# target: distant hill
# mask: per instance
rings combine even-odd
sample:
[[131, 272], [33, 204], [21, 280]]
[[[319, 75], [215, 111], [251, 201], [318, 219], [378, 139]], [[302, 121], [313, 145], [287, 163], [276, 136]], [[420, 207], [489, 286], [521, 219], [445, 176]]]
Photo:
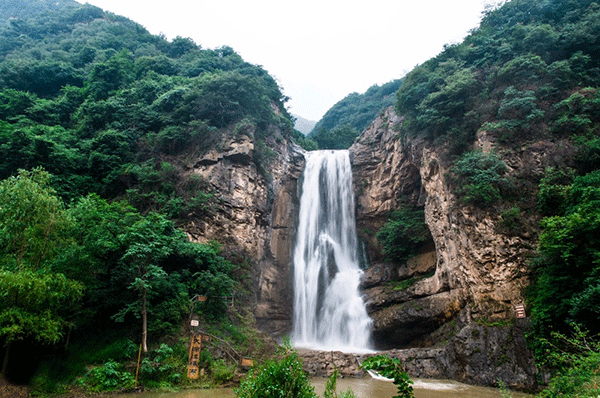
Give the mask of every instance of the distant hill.
[[[15, 175], [20, 168], [30, 169], [41, 166], [54, 175], [54, 188], [64, 197], [69, 199], [94, 192], [110, 198], [126, 194], [123, 175], [193, 148], [207, 149], [221, 138], [224, 131], [240, 124], [257, 133], [257, 141], [272, 135], [270, 125], [285, 126], [286, 134], [301, 135], [294, 131], [291, 117], [283, 106], [282, 95], [276, 82], [264, 69], [246, 62], [230, 47], [206, 50], [188, 38], [177, 37], [170, 41], [152, 34], [135, 22], [88, 4], [83, 5], [71, 0], [0, 1], [0, 143], [0, 179]], [[137, 184], [137, 177], [127, 183]], [[138, 175], [142, 180], [147, 170]]]
[[398, 79], [381, 85], [373, 85], [364, 94], [351, 93], [332, 107], [315, 126], [309, 136], [318, 144], [321, 149], [339, 149], [348, 148], [361, 131], [367, 127], [382, 110], [394, 104], [395, 100], [394, 94], [402, 84], [402, 80]]
[[309, 120], [297, 115], [293, 115], [296, 119], [294, 128], [302, 133], [302, 134], [307, 135], [312, 131], [317, 122], [312, 120]]
[[3, 21], [7, 21], [12, 18], [18, 18], [20, 19], [33, 17], [48, 11], [57, 12], [66, 12], [80, 7], [82, 5], [73, 0], [40, 0], [36, 1], [22, 0], [11, 0], [9, 1], [3, 1], [4, 5], [0, 6], [0, 17]]

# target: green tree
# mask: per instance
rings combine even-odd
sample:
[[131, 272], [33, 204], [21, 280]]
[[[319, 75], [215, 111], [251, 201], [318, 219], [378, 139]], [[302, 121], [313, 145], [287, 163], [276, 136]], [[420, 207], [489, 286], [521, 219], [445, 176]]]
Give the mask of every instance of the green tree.
[[[558, 195], [553, 196], [554, 202], [567, 201], [557, 208], [564, 209], [564, 213], [545, 217], [541, 223], [542, 231], [539, 238], [538, 256], [533, 263], [533, 281], [529, 291], [534, 331], [538, 337], [547, 336], [551, 330], [566, 332], [569, 322], [576, 322], [595, 334], [600, 332], [596, 321], [600, 315], [600, 299], [600, 206], [600, 171], [596, 171], [583, 176], [578, 176], [568, 188], [558, 190]], [[542, 190], [541, 195], [548, 196], [547, 190]]]
[[49, 174], [41, 169], [36, 169], [30, 172], [21, 170], [18, 175], [0, 182], [0, 338], [6, 347], [2, 369], [2, 374], [6, 374], [11, 344], [16, 341], [32, 338], [44, 344], [55, 344], [62, 336], [66, 327], [72, 327], [75, 314], [84, 289], [83, 285], [67, 278], [55, 270], [55, 260], [62, 252], [74, 245], [71, 236], [72, 220], [53, 190], [48, 187]]
[[336, 126], [332, 129], [328, 131], [323, 129], [317, 130], [310, 134], [309, 138], [318, 144], [319, 149], [346, 149], [350, 147], [360, 132], [346, 124], [341, 126]]
[[49, 186], [50, 174], [39, 167], [31, 171], [20, 170], [18, 175], [7, 179], [0, 183], [0, 252], [1, 258], [0, 265], [6, 269], [21, 270], [27, 269], [34, 270], [40, 270], [51, 268], [53, 259], [63, 250], [72, 243], [70, 232], [72, 225], [72, 221], [61, 200]]
[[261, 365], [252, 369], [241, 383], [239, 389], [236, 390], [236, 396], [240, 398], [316, 398], [314, 390], [306, 374], [302, 369], [302, 363], [297, 354], [287, 342], [277, 353], [282, 356], [278, 359], [272, 359]]
[[5, 269], [0, 269], [0, 338], [4, 341], [5, 351], [2, 369], [2, 375], [6, 374], [9, 361], [10, 345], [16, 341], [32, 338], [43, 344], [52, 344], [57, 343], [64, 333], [65, 329], [73, 327], [73, 320], [82, 297], [84, 288], [82, 284], [68, 279], [62, 274], [47, 272], [43, 274], [35, 271], [27, 270], [10, 271]]
[[454, 175], [453, 180], [458, 187], [457, 192], [459, 196], [465, 203], [481, 206], [488, 206], [500, 200], [502, 191], [506, 192], [510, 186], [510, 180], [504, 176], [508, 169], [504, 162], [494, 153], [486, 154], [480, 151], [472, 151], [464, 154], [457, 160], [451, 170]]
[[388, 220], [379, 230], [376, 235], [383, 248], [384, 252], [388, 259], [394, 262], [400, 263], [417, 254], [422, 245], [431, 239], [431, 234], [425, 221], [424, 211], [421, 209], [414, 209], [407, 207], [401, 207], [390, 214]]
[[392, 358], [388, 356], [378, 355], [365, 359], [361, 365], [362, 369], [375, 371], [382, 376], [388, 378], [393, 379], [393, 383], [397, 386], [398, 394], [393, 398], [414, 398], [413, 387], [410, 385], [414, 383], [402, 369], [402, 364], [398, 358]]
[[167, 273], [160, 267], [160, 262], [171, 254], [173, 249], [169, 241], [172, 235], [171, 231], [173, 227], [172, 223], [162, 216], [155, 213], [151, 213], [141, 218], [131, 225], [126, 227], [124, 232], [119, 235], [119, 239], [126, 249], [120, 261], [120, 268], [119, 272], [125, 275], [129, 282], [127, 287], [137, 292], [138, 296], [137, 300], [126, 304], [125, 308], [116, 315], [116, 319], [122, 319], [129, 312], [133, 312], [141, 317], [142, 327], [142, 344], [144, 352], [148, 351], [147, 345], [148, 323], [148, 297], [159, 293], [157, 289], [163, 279], [167, 279]]

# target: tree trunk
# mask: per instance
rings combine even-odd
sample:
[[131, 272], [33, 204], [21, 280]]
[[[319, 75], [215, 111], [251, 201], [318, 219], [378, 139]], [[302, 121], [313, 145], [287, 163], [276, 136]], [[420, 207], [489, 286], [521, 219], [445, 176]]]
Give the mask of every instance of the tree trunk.
[[4, 378], [5, 377], [7, 372], [9, 355], [10, 349], [10, 343], [6, 346], [5, 350], [2, 368], [0, 376]]
[[142, 307], [141, 311], [142, 321], [142, 344], [144, 353], [148, 353], [147, 344], [147, 312], [146, 303], [147, 289], [144, 287], [142, 290]]

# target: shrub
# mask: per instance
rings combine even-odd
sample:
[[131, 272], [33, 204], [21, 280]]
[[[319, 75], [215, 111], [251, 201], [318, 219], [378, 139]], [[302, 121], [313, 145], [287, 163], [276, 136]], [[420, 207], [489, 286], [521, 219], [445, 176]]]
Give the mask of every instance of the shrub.
[[598, 370], [600, 366], [600, 344], [592, 339], [575, 324], [573, 337], [568, 337], [562, 334], [555, 333], [551, 344], [553, 348], [547, 356], [551, 365], [560, 369], [550, 381], [547, 388], [538, 395], [543, 398], [552, 397], [574, 396], [581, 397], [597, 397], [600, 393], [598, 385]]
[[457, 193], [460, 198], [464, 203], [476, 205], [482, 207], [488, 206], [500, 200], [502, 190], [507, 190], [510, 185], [510, 181], [503, 175], [508, 171], [505, 163], [494, 153], [486, 154], [480, 151], [475, 150], [464, 154], [455, 164], [451, 170], [454, 175], [454, 183], [458, 186]]
[[402, 371], [402, 368], [400, 360], [396, 358], [392, 358], [382, 355], [377, 355], [366, 359], [361, 365], [362, 369], [375, 371], [384, 377], [393, 379], [393, 383], [397, 386], [398, 394], [392, 398], [414, 398], [413, 387], [411, 386], [412, 382], [406, 372]]
[[261, 366], [254, 368], [242, 382], [236, 392], [238, 398], [312, 398], [316, 397], [314, 390], [307, 376], [302, 369], [302, 363], [297, 354], [287, 342], [279, 351], [279, 354], [284, 355], [279, 359], [270, 360]]
[[103, 366], [96, 367], [89, 371], [87, 375], [78, 382], [91, 392], [98, 392], [116, 390], [122, 390], [133, 387], [134, 382], [134, 378], [132, 374], [124, 370], [122, 365], [113, 361], [107, 361]]
[[430, 232], [425, 222], [423, 209], [418, 209], [403, 207], [391, 213], [387, 222], [380, 229], [376, 235], [383, 247], [384, 252], [389, 259], [395, 262], [401, 262], [406, 260], [418, 252], [424, 243], [431, 239]]
[[165, 378], [170, 375], [175, 371], [176, 365], [173, 355], [173, 349], [165, 344], [161, 344], [160, 347], [152, 351], [149, 356], [143, 359], [140, 369], [140, 373], [145, 380], [160, 380]]

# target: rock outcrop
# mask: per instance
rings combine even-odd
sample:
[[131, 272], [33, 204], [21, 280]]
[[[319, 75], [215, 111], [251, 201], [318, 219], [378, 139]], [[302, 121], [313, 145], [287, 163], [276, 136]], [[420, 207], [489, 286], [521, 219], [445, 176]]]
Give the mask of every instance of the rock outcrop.
[[[523, 338], [529, 320], [515, 318], [515, 306], [524, 304], [523, 291], [528, 282], [527, 259], [535, 248], [535, 214], [520, 218], [521, 227], [518, 232], [502, 229], [502, 208], [482, 209], [460, 204], [447, 177], [451, 165], [444, 148], [418, 139], [404, 140], [397, 135], [402, 119], [390, 108], [359, 137], [351, 149], [357, 205], [357, 230], [367, 249], [369, 264], [361, 284], [372, 321], [375, 346], [401, 359], [411, 376], [448, 378], [474, 384], [495, 385], [498, 379], [515, 388], [530, 389], [535, 387], [536, 368]], [[265, 168], [265, 145], [258, 148], [251, 132], [224, 137], [219, 150], [195, 158], [189, 166], [189, 174], [200, 176], [212, 186], [219, 201], [219, 209], [210, 220], [197, 220], [186, 228], [192, 239], [200, 241], [218, 240], [229, 250], [250, 261], [256, 270], [254, 306], [258, 327], [275, 337], [291, 331], [292, 303], [292, 254], [299, 202], [297, 185], [304, 165], [303, 150], [288, 140], [277, 130], [266, 138], [270, 162]], [[423, 245], [419, 253], [402, 264], [386, 263], [375, 233], [387, 221], [389, 213], [405, 203], [422, 208], [432, 239]], [[503, 158], [513, 176], [541, 175], [546, 167], [569, 157], [560, 152], [570, 149], [561, 143], [533, 142], [517, 150], [502, 150], [486, 132], [480, 132], [474, 145], [484, 151], [493, 150]], [[307, 370], [314, 375], [328, 375], [336, 363], [346, 376], [361, 376], [354, 357], [338, 353], [327, 356], [308, 352], [303, 354]]]
[[276, 336], [288, 332], [291, 326], [291, 315], [292, 291], [290, 275], [291, 255], [296, 223], [298, 203], [297, 190], [297, 181], [303, 168], [304, 161], [303, 150], [284, 136], [279, 130], [273, 128], [263, 144], [257, 145], [252, 131], [239, 135], [225, 134], [218, 146], [220, 150], [212, 150], [195, 159], [189, 167], [189, 174], [201, 177], [210, 184], [218, 201], [218, 209], [212, 218], [194, 221], [185, 227], [192, 240], [204, 242], [216, 239], [222, 244], [225, 252], [233, 253], [237, 258], [252, 264], [255, 272], [255, 296], [253, 305], [258, 326], [264, 331]]
[[[459, 203], [447, 178], [450, 165], [445, 148], [417, 139], [401, 139], [398, 132], [402, 119], [390, 108], [363, 133], [351, 148], [357, 204], [357, 228], [366, 244], [371, 264], [362, 282], [369, 313], [374, 321], [374, 340], [381, 349], [400, 348], [423, 351], [418, 356], [413, 351], [410, 358], [435, 358], [435, 371], [420, 371], [418, 365], [413, 366], [414, 376], [447, 377], [472, 383], [492, 385], [498, 377], [508, 384], [522, 388], [532, 388], [535, 383], [535, 368], [531, 354], [524, 343], [523, 336], [528, 321], [515, 318], [515, 307], [524, 303], [523, 293], [528, 281], [527, 260], [534, 250], [536, 236], [532, 227], [537, 221], [533, 215], [519, 221], [524, 225], [517, 233], [503, 231], [501, 209], [481, 209]], [[404, 203], [424, 208], [426, 222], [432, 237], [429, 247], [417, 258], [400, 265], [385, 264], [375, 233], [386, 221], [389, 213]], [[483, 132], [478, 135], [475, 147], [485, 151], [493, 150], [504, 158], [512, 176], [541, 174], [545, 168], [566, 157], [557, 152], [565, 150], [563, 145], [546, 142], [532, 142], [518, 153], [500, 148], [489, 135]]]

